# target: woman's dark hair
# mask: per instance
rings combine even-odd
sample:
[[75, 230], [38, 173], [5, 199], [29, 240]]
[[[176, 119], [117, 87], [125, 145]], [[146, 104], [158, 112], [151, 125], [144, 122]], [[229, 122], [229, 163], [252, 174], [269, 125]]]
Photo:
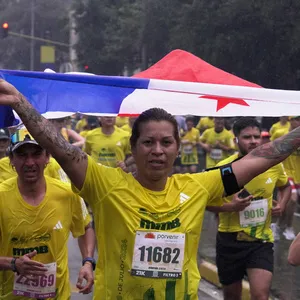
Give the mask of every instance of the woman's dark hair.
[[141, 124], [144, 124], [149, 122], [150, 121], [166, 121], [172, 124], [173, 125], [174, 133], [174, 137], [177, 143], [177, 144], [179, 148], [180, 142], [178, 129], [178, 125], [176, 119], [170, 114], [166, 111], [160, 108], [151, 108], [141, 113], [137, 119], [135, 121], [132, 128], [132, 133], [130, 139], [131, 148], [135, 148], [137, 141], [140, 136], [140, 130]]
[[253, 117], [241, 117], [234, 122], [233, 127], [233, 132], [236, 138], [240, 133], [241, 131], [248, 127], [256, 127], [261, 131], [260, 123]]

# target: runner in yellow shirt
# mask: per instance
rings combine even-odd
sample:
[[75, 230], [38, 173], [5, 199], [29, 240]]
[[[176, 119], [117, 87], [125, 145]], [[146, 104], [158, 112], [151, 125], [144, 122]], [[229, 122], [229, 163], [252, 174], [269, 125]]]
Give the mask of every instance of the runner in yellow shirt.
[[[279, 216], [283, 212], [290, 197], [290, 189], [288, 178], [285, 172], [282, 164], [278, 164], [259, 175], [246, 184], [243, 191], [231, 197], [225, 198], [225, 204], [220, 207], [207, 207], [208, 210], [219, 213], [219, 222], [216, 251], [216, 260], [220, 282], [223, 284], [224, 300], [241, 299], [242, 283], [245, 274], [247, 274], [250, 285], [251, 299], [268, 299], [271, 284], [273, 268], [273, 241], [272, 230], [270, 229], [271, 219], [273, 215]], [[239, 149], [239, 153], [235, 154], [221, 162], [217, 165], [225, 165], [238, 159], [249, 153], [260, 145], [261, 141], [260, 125], [254, 118], [244, 117], [236, 121], [233, 128], [237, 145]], [[280, 200], [273, 209], [273, 195], [275, 186], [279, 188]]]
[[214, 128], [206, 129], [202, 135], [201, 135], [199, 144], [206, 152], [206, 168], [210, 168], [215, 167], [217, 163], [229, 156], [229, 155], [234, 149], [233, 136], [229, 131], [224, 128], [224, 118], [214, 118], [215, 123]]
[[98, 163], [79, 149], [67, 143], [60, 133], [54, 130], [52, 124], [37, 112], [19, 91], [5, 81], [0, 81], [0, 105], [9, 105], [15, 110], [32, 134], [60, 163], [72, 181], [74, 189], [80, 193], [91, 205], [94, 213], [99, 250], [94, 296], [96, 300], [125, 298], [129, 300], [138, 299], [198, 299], [198, 287], [200, 276], [197, 264], [197, 246], [199, 241], [205, 206], [222, 205], [222, 194], [227, 196], [237, 192], [254, 177], [279, 163], [300, 146], [300, 128], [274, 142], [258, 147], [241, 159], [218, 169], [202, 173], [170, 175], [174, 161], [177, 156], [180, 143], [177, 124], [173, 116], [158, 108], [153, 108], [141, 113], [134, 124], [130, 141], [132, 151], [137, 167], [136, 175], [125, 173], [122, 169], [106, 167]]
[[[52, 299], [70, 299], [70, 294], [67, 245], [70, 231], [74, 237], [79, 237], [79, 246], [83, 256], [83, 266], [80, 271], [78, 287], [82, 293], [90, 292], [93, 284], [93, 272], [92, 268], [94, 247], [94, 233], [90, 224], [91, 220], [83, 200], [73, 193], [69, 186], [59, 181], [43, 175], [44, 168], [49, 159], [49, 154], [34, 141], [27, 139], [13, 146], [10, 153], [11, 164], [16, 168], [17, 176], [5, 181], [0, 186], [0, 252], [1, 262], [0, 267], [2, 271], [0, 275], [0, 299], [19, 300], [43, 298]], [[26, 254], [27, 260], [32, 259], [41, 263], [38, 269], [26, 265]], [[87, 280], [86, 286], [82, 285], [82, 278]], [[33, 283], [29, 285], [31, 279]]]
[[84, 126], [85, 128], [88, 124], [88, 116], [84, 115], [82, 115], [80, 120], [76, 123], [75, 129], [77, 133], [79, 133], [84, 130]]
[[181, 158], [182, 172], [185, 173], [189, 172], [190, 173], [194, 173], [197, 171], [198, 163], [198, 155], [197, 146], [200, 137], [199, 130], [194, 127], [194, 122], [193, 117], [187, 117], [186, 120], [187, 127], [187, 131], [185, 132], [181, 138]]
[[[281, 230], [283, 230], [282, 235], [288, 240], [293, 240], [295, 237], [295, 235], [293, 227], [293, 223], [294, 213], [296, 209], [296, 205], [300, 194], [300, 149], [295, 150], [288, 158], [283, 161], [284, 168], [289, 178], [290, 184], [292, 188], [291, 197], [289, 202], [287, 208], [284, 213], [279, 219], [276, 226], [273, 225], [273, 231], [277, 241], [280, 239]], [[278, 132], [286, 131], [290, 131], [300, 126], [300, 116], [294, 116], [290, 118], [290, 129], [288, 130], [284, 129], [276, 131], [274, 135], [278, 134]]]
[[271, 140], [273, 140], [275, 139], [274, 134], [275, 134], [277, 130], [283, 130], [281, 129], [289, 130], [290, 125], [289, 118], [288, 116], [282, 116], [281, 118], [280, 116], [280, 121], [272, 125], [271, 129], [270, 130]]
[[90, 155], [97, 162], [103, 164], [107, 166], [116, 167], [118, 162], [124, 161], [127, 155], [130, 155], [129, 134], [123, 130], [115, 126], [115, 117], [101, 117], [101, 127], [90, 131], [86, 138], [85, 144], [85, 148], [86, 153]]
[[196, 128], [200, 131], [201, 134], [207, 129], [213, 128], [215, 124], [214, 123], [214, 118], [212, 117], [201, 117], [197, 125], [196, 124]]
[[272, 136], [270, 136], [270, 140], [272, 141], [288, 133], [290, 129], [290, 124], [288, 128], [276, 129], [278, 130], [274, 131]]

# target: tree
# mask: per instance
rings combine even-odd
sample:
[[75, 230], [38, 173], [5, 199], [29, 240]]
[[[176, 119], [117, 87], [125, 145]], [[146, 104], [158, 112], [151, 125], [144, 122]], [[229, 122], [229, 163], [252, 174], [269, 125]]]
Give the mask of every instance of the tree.
[[[66, 1], [54, 0], [50, 1], [44, 0], [35, 1], [34, 11], [35, 9], [35, 36], [45, 38], [45, 32], [49, 32], [48, 37], [54, 40], [68, 43], [69, 32], [68, 23], [68, 11], [70, 6], [71, 0]], [[1, 68], [14, 69], [30, 69], [30, 40], [9, 35], [5, 40], [0, 40], [1, 45], [0, 49], [1, 63]], [[30, 35], [31, 7], [28, 0], [11, 0], [9, 1], [4, 1], [6, 6], [2, 5], [1, 19], [7, 21], [10, 27], [10, 31]], [[39, 70], [39, 61], [40, 46], [46, 43], [35, 41], [35, 62], [36, 70]], [[56, 46], [56, 52], [58, 60], [67, 54], [69, 49]]]

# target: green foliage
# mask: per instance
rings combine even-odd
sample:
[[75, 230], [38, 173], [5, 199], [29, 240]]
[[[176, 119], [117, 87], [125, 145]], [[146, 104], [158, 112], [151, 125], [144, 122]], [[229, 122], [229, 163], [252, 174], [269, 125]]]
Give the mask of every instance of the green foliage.
[[[88, 64], [90, 72], [111, 75], [122, 75], [126, 68], [130, 76], [135, 70], [147, 68], [174, 49], [182, 49], [190, 52], [220, 68], [266, 87], [278, 88], [299, 89], [300, 63], [298, 59], [300, 52], [300, 18], [298, 17], [300, 6], [299, 0], [193, 0], [71, 0], [67, 1], [55, 0], [36, 0], [36, 34], [42, 37], [45, 31], [50, 29], [52, 39], [67, 42], [68, 38], [68, 9], [71, 1], [75, 12], [76, 29], [79, 37], [76, 47], [80, 67]], [[19, 38], [9, 37], [1, 41], [0, 56], [6, 58], [1, 60], [2, 67], [29, 69], [29, 41]], [[1, 11], [1, 19], [10, 22], [10, 30], [30, 34], [30, 12], [28, 1], [22, 0], [1, 1], [7, 6]], [[62, 58], [68, 55], [63, 48], [58, 48], [58, 56]], [[36, 43], [36, 51], [38, 54], [40, 44]]]

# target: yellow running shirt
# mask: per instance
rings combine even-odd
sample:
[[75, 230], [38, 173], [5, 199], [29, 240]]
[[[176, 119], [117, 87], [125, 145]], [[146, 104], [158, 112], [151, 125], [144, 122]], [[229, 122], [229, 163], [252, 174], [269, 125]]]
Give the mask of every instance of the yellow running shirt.
[[95, 161], [99, 163], [103, 164], [107, 166], [116, 167], [116, 163], [119, 161], [124, 161], [127, 154], [130, 154], [129, 137], [128, 133], [121, 129], [117, 129], [110, 135], [103, 134], [101, 128], [97, 128], [90, 131], [86, 137], [85, 146], [85, 151], [90, 154]]
[[16, 172], [13, 168], [10, 163], [10, 161], [9, 157], [5, 157], [1, 159], [0, 160], [0, 183], [1, 183], [6, 180], [13, 177], [17, 176], [17, 174]]
[[[32, 206], [24, 201], [19, 191], [17, 184], [17, 177], [12, 178], [1, 184], [0, 189], [0, 256], [16, 257], [21, 256], [36, 249], [38, 253], [33, 259], [46, 264], [56, 262], [57, 266], [56, 277], [56, 285], [57, 295], [55, 299], [60, 300], [70, 299], [70, 292], [68, 261], [68, 251], [67, 246], [70, 230], [75, 238], [85, 233], [85, 227], [90, 223], [91, 219], [84, 203], [77, 195], [72, 192], [70, 186], [55, 179], [45, 176], [47, 188], [45, 197], [41, 203], [37, 206]], [[13, 271], [0, 271], [0, 299], [15, 300], [31, 299], [12, 295], [14, 274]]]
[[84, 130], [80, 132], [79, 135], [85, 138], [89, 132], [91, 130]]
[[300, 167], [299, 169], [300, 163], [300, 148], [299, 148], [295, 151], [283, 161], [283, 164], [286, 172], [289, 177], [292, 178], [295, 184], [300, 184]]
[[199, 121], [196, 127], [200, 132], [202, 132], [207, 129], [215, 127], [214, 126], [214, 118], [204, 117], [202, 117]]
[[206, 153], [206, 168], [208, 168], [215, 167], [217, 163], [226, 158], [229, 156], [228, 152], [223, 150], [219, 148], [214, 147], [214, 146], [218, 140], [219, 141], [226, 146], [232, 148], [230, 149], [234, 149], [233, 138], [233, 134], [229, 131], [225, 129], [224, 128], [222, 132], [218, 133], [217, 133], [214, 128], [211, 128], [204, 131], [200, 138], [201, 141], [205, 143], [210, 145], [211, 149], [210, 153]]
[[88, 125], [87, 119], [85, 118], [80, 119], [77, 123], [76, 122], [75, 128], [77, 132], [79, 132], [83, 131], [84, 127]]
[[[94, 300], [101, 300], [121, 299], [132, 300], [169, 299], [180, 300], [185, 299], [194, 300], [198, 299], [197, 293], [200, 276], [197, 264], [197, 252], [205, 209], [207, 205], [222, 205], [224, 189], [219, 169], [196, 174], [177, 174], [169, 177], [165, 189], [157, 192], [142, 187], [130, 173], [126, 173], [119, 168], [109, 168], [98, 164], [88, 156], [88, 166], [84, 185], [80, 192], [73, 187], [92, 207], [98, 239], [99, 258], [97, 264], [94, 289]], [[140, 277], [131, 275], [130, 271], [134, 271], [132, 264], [134, 257], [140, 262], [136, 264], [146, 263], [153, 278], [143, 277], [143, 270]], [[182, 273], [182, 279], [167, 278], [155, 279], [163, 273], [167, 276], [171, 276], [169, 272], [158, 271], [170, 267]], [[143, 247], [144, 242], [151, 245], [160, 245], [147, 248]], [[185, 245], [182, 249], [182, 244], [185, 239]], [[181, 247], [176, 248], [177, 242]]]
[[132, 131], [132, 129], [129, 124], [126, 124], [122, 126], [121, 129], [127, 132], [131, 135]]
[[275, 138], [273, 136], [277, 130], [283, 130], [281, 129], [289, 130], [290, 126], [290, 122], [288, 121], [285, 125], [281, 125], [281, 123], [279, 122], [276, 123], [272, 125], [272, 126], [269, 132], [270, 132], [271, 138], [271, 140], [274, 140]]
[[117, 127], [121, 127], [124, 126], [124, 125], [129, 123], [129, 117], [118, 117], [120, 116], [116, 117], [116, 125]]
[[194, 128], [190, 129], [192, 130], [186, 132], [184, 136], [181, 139], [181, 141], [187, 141], [190, 143], [181, 144], [181, 164], [184, 165], [196, 165], [198, 164], [198, 160], [197, 143], [199, 142], [200, 134], [198, 129]]
[[[287, 184], [288, 178], [285, 172], [282, 164], [278, 164], [253, 179], [244, 187], [254, 198], [249, 206], [243, 212], [223, 212], [219, 213], [219, 226], [218, 230], [221, 232], [237, 232], [242, 231], [252, 237], [270, 242], [274, 242], [272, 231], [270, 228], [271, 220], [271, 212], [274, 188], [283, 186]], [[224, 165], [233, 161], [238, 158], [238, 154], [235, 154], [219, 163], [218, 166]], [[223, 199], [227, 203], [231, 202], [232, 197], [227, 197]], [[255, 221], [261, 224], [256, 226], [255, 225]]]
[[289, 126], [288, 128], [278, 129], [274, 131], [273, 132], [273, 133], [270, 138], [271, 142], [272, 141], [288, 133], [289, 131]]
[[[289, 177], [293, 179], [294, 183], [299, 184], [300, 184], [300, 168], [298, 167], [300, 164], [300, 147], [299, 149], [295, 151], [283, 161], [284, 168], [288, 176]], [[289, 132], [289, 128], [284, 128], [282, 129], [278, 129], [274, 131], [272, 137], [269, 139], [274, 140], [288, 133]]]
[[[67, 176], [66, 175], [60, 166], [54, 158], [50, 157], [49, 162], [46, 167], [44, 171], [44, 175], [57, 179], [64, 181], [66, 181]], [[1, 159], [0, 160], [0, 183], [1, 183], [6, 180], [16, 176], [18, 175], [11, 165], [9, 157], [5, 157]]]

